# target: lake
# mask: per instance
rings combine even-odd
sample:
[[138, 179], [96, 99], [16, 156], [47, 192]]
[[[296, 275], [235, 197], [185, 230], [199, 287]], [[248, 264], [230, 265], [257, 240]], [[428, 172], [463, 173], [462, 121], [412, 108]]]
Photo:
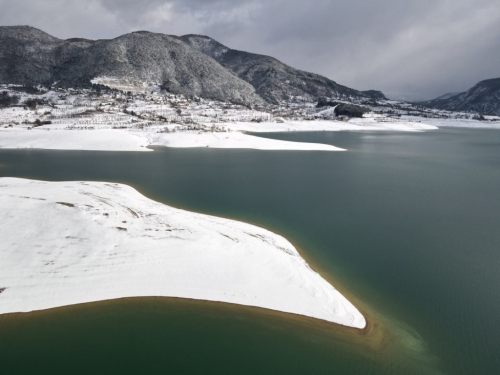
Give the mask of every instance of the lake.
[[148, 197], [179, 208], [249, 222], [282, 234], [297, 246], [305, 258], [368, 316], [372, 329], [365, 334], [316, 321], [263, 310], [205, 302], [155, 298], [112, 301], [32, 313], [0, 316], [0, 362], [4, 374], [122, 373], [245, 374], [500, 374], [500, 167], [500, 131], [450, 128], [425, 133], [359, 132], [271, 133], [259, 136], [294, 141], [326, 143], [349, 149], [349, 152], [310, 152], [158, 148], [149, 153], [24, 150], [0, 150], [0, 176], [22, 177], [54, 181], [65, 180], [109, 181], [130, 184]]

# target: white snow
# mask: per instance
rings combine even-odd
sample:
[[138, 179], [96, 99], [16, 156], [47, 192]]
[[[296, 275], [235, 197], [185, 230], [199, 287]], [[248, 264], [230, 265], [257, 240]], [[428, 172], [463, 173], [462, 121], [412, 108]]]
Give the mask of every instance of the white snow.
[[247, 122], [243, 123], [228, 124], [229, 128], [235, 131], [264, 132], [311, 131], [406, 131], [413, 132], [418, 131], [420, 132], [438, 129], [436, 126], [421, 123], [406, 121], [388, 121], [386, 117], [374, 115], [372, 117], [360, 118], [353, 118], [348, 121], [319, 120], [311, 121], [288, 121], [283, 123], [269, 122], [255, 123]]
[[72, 150], [113, 151], [152, 151], [146, 148], [149, 144], [144, 136], [130, 131], [118, 129], [114, 130], [83, 130], [79, 131], [75, 130], [51, 130], [40, 128], [36, 128], [31, 130], [23, 129], [0, 129], [0, 148], [26, 148], [49, 149]]
[[342, 151], [344, 150], [330, 145], [282, 141], [263, 138], [245, 134], [240, 132], [225, 132], [219, 133], [195, 132], [158, 133], [154, 131], [140, 131], [116, 129], [112, 130], [71, 130], [35, 128], [31, 130], [21, 129], [0, 129], [0, 148], [28, 148], [74, 150], [128, 151], [152, 151], [146, 146], [153, 145], [184, 148], [189, 147], [236, 148], [267, 150], [299, 150]]
[[366, 322], [361, 313], [331, 285], [309, 267], [290, 242], [276, 234], [249, 224], [179, 210], [148, 199], [130, 187], [113, 183], [95, 182], [47, 182], [10, 178], [0, 178], [0, 313], [26, 312], [88, 302], [130, 297], [161, 296], [217, 301], [258, 307], [307, 316], [357, 328], [365, 328]]
[[346, 150], [331, 145], [310, 143], [282, 141], [264, 138], [245, 134], [241, 132], [225, 132], [213, 133], [205, 132], [201, 133], [193, 132], [177, 132], [175, 133], [164, 133], [151, 135], [150, 139], [151, 145], [157, 145], [180, 148], [200, 147], [221, 148], [231, 148], [267, 150], [289, 150], [344, 151]]
[[[119, 78], [115, 77], [102, 76], [93, 78], [90, 83], [97, 84], [101, 84], [109, 87], [115, 89], [120, 90], [126, 92], [138, 92], [136, 93], [148, 92], [149, 85], [145, 82], [138, 80]], [[154, 89], [157, 89], [156, 85]]]
[[[434, 126], [439, 127], [448, 127], [471, 128], [498, 129], [500, 129], [500, 121], [481, 121], [470, 119], [461, 119], [445, 118], [441, 119], [435, 118], [437, 119], [422, 119], [427, 123]], [[485, 118], [497, 119], [496, 117], [492, 116], [488, 116]]]
[[[378, 118], [352, 119], [348, 122], [334, 121], [291, 121], [283, 123], [269, 122], [254, 123], [248, 122], [225, 123], [218, 126], [225, 132], [187, 131], [180, 131], [168, 133], [157, 133], [161, 127], [152, 128], [148, 130], [126, 129], [63, 130], [68, 124], [49, 125], [31, 129], [5, 128], [0, 128], [0, 148], [28, 148], [78, 150], [139, 151], [149, 151], [145, 148], [149, 145], [157, 145], [171, 147], [183, 147], [237, 148], [265, 150], [286, 150], [343, 151], [343, 149], [331, 145], [283, 141], [263, 138], [246, 134], [243, 132], [256, 132], [321, 131], [424, 131], [438, 129], [434, 126], [405, 121], [393, 122], [386, 122]], [[170, 125], [162, 127], [174, 129], [176, 125]]]

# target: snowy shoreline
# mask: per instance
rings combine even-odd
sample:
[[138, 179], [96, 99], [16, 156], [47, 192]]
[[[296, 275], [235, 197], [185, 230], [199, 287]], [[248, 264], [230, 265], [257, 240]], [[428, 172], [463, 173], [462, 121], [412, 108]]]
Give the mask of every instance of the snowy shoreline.
[[0, 231], [2, 238], [0, 245], [0, 291], [0, 314], [41, 310], [70, 305], [131, 297], [174, 297], [230, 303], [257, 307], [306, 316], [360, 329], [366, 326], [366, 319], [348, 300], [308, 265], [291, 243], [284, 238], [267, 230], [245, 223], [179, 210], [148, 199], [129, 186], [102, 182], [46, 182], [13, 178], [0, 178]]
[[177, 148], [222, 148], [268, 150], [325, 151], [345, 151], [344, 149], [325, 144], [293, 142], [269, 139], [247, 134], [247, 132], [257, 133], [274, 132], [305, 131], [425, 131], [438, 129], [434, 126], [410, 122], [378, 122], [373, 118], [353, 119], [349, 122], [331, 121], [301, 121], [281, 123], [230, 123], [224, 125], [225, 132], [202, 132], [194, 131], [172, 132], [166, 133], [155, 130], [147, 131], [119, 129], [79, 130], [64, 130], [65, 125], [53, 126], [49, 125], [31, 129], [0, 129], [0, 148], [7, 149], [29, 148], [44, 149], [75, 150], [104, 151], [151, 151], [147, 146], [161, 146]]

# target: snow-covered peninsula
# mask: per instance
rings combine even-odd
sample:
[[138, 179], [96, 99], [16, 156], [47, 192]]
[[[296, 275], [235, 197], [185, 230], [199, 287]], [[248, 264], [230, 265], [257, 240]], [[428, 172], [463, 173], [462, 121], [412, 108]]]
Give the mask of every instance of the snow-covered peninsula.
[[71, 131], [60, 129], [43, 128], [30, 130], [20, 129], [0, 129], [0, 148], [25, 148], [98, 151], [153, 151], [147, 146], [161, 146], [177, 148], [220, 148], [268, 150], [321, 151], [344, 151], [344, 149], [325, 144], [294, 142], [275, 140], [249, 135], [239, 131], [217, 132], [203, 132], [195, 131], [160, 133], [155, 130], [145, 131], [118, 129], [114, 130], [106, 129], [87, 131]]
[[315, 121], [289, 121], [285, 123], [267, 122], [256, 123], [246, 122], [237, 122], [224, 124], [217, 127], [217, 131], [207, 131], [196, 128], [177, 130], [178, 125], [151, 126], [148, 130], [140, 130], [132, 128], [114, 129], [104, 126], [100, 129], [84, 130], [67, 129], [67, 125], [48, 125], [31, 129], [21, 128], [0, 128], [0, 148], [12, 149], [23, 148], [105, 151], [151, 151], [147, 146], [161, 146], [177, 148], [226, 148], [239, 149], [313, 151], [346, 151], [341, 148], [326, 144], [284, 141], [265, 138], [252, 135], [247, 133], [251, 132], [256, 133], [302, 131], [401, 131], [405, 132], [426, 131], [437, 129], [437, 127], [408, 121], [392, 122], [379, 121], [378, 116], [369, 118], [352, 119], [348, 122], [319, 120]]
[[0, 129], [0, 148], [26, 148], [76, 150], [111, 151], [152, 151], [146, 146], [162, 146], [178, 148], [192, 148], [197, 147], [269, 150], [326, 151], [344, 151], [344, 149], [330, 145], [322, 144], [274, 140], [246, 134], [245, 130], [260, 133], [266, 132], [305, 131], [339, 131], [343, 130], [360, 131], [394, 130], [401, 131], [422, 131], [436, 129], [435, 127], [418, 124], [401, 124], [389, 126], [381, 126], [370, 121], [346, 123], [322, 121], [310, 122], [312, 123], [264, 124], [253, 125], [241, 123], [227, 125], [228, 132], [201, 132], [195, 131], [160, 133], [154, 131], [143, 131], [119, 129], [114, 130], [108, 129], [85, 131], [72, 131], [48, 127], [39, 129]]
[[217, 301], [258, 307], [307, 316], [360, 329], [365, 327], [366, 321], [362, 314], [330, 284], [310, 268], [291, 243], [284, 238], [269, 231], [249, 224], [180, 210], [152, 201], [129, 186], [100, 182], [46, 182], [13, 178], [0, 178], [0, 313], [26, 312], [82, 303], [129, 297], [158, 296]]

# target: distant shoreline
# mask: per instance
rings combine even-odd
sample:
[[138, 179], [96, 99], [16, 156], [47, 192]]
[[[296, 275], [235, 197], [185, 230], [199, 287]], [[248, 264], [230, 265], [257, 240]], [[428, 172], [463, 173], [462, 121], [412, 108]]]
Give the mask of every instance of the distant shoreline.
[[147, 146], [161, 146], [177, 148], [207, 148], [306, 151], [346, 151], [341, 148], [326, 144], [293, 142], [269, 139], [247, 134], [248, 133], [286, 132], [293, 131], [388, 131], [425, 131], [438, 129], [434, 126], [408, 122], [396, 123], [379, 123], [370, 118], [353, 120], [349, 122], [331, 121], [305, 121], [281, 123], [229, 123], [222, 125], [223, 132], [203, 132], [197, 131], [159, 132], [159, 128], [147, 131], [118, 129], [80, 130], [65, 130], [65, 126], [57, 126], [47, 125], [29, 130], [25, 129], [0, 129], [0, 148], [9, 149], [25, 148], [100, 151], [135, 151], [144, 152], [151, 151]]

